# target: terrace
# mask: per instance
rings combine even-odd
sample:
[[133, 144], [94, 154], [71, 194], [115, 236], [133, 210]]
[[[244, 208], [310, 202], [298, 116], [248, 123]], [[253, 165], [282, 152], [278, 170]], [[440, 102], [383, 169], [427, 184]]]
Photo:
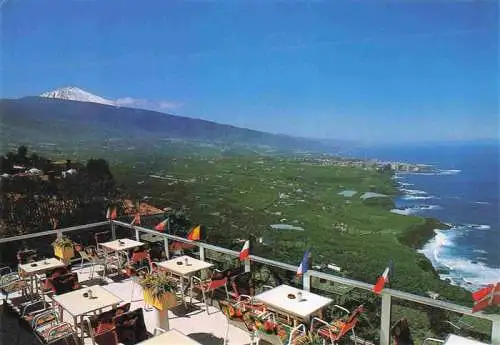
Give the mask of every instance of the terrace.
[[[371, 292], [373, 285], [321, 272], [310, 270], [300, 279], [295, 278], [296, 266], [250, 255], [250, 260], [244, 263], [244, 271], [251, 272], [256, 281], [255, 294], [264, 291], [264, 285], [278, 286], [285, 284], [303, 292], [325, 297], [331, 302], [323, 310], [322, 318], [329, 320], [335, 319], [342, 314], [335, 314], [335, 304], [347, 307], [351, 312], [360, 304], [364, 304], [366, 309], [356, 326], [356, 336], [349, 332], [343, 340], [348, 343], [388, 345], [392, 343], [391, 328], [397, 320], [403, 317], [407, 318], [416, 344], [420, 344], [428, 337], [445, 339], [452, 334], [496, 345], [500, 343], [500, 314], [472, 313], [470, 308], [435, 299], [386, 288], [378, 297]], [[133, 278], [118, 279], [111, 274], [96, 280], [101, 269], [97, 266], [95, 273], [91, 276], [91, 268], [88, 264], [80, 265], [78, 254], [71, 263], [72, 271], [76, 273], [81, 284], [87, 287], [101, 287], [123, 302], [131, 302], [130, 310], [142, 309], [147, 330], [153, 336], [157, 327], [174, 329], [203, 345], [228, 344], [235, 345], [252, 344], [256, 339], [246, 328], [232, 323], [228, 328], [228, 319], [215, 302], [206, 306], [200, 294], [195, 295], [192, 304], [183, 305], [182, 300], [168, 311], [168, 326], [160, 320], [158, 311], [145, 305], [141, 290]], [[172, 259], [177, 254], [169, 250], [173, 242], [190, 244], [194, 248], [186, 251], [191, 257], [211, 264], [221, 270], [240, 266], [238, 252], [201, 242], [192, 242], [183, 238], [158, 232], [144, 227], [135, 226], [119, 221], [97, 223], [0, 239], [0, 259], [15, 270], [15, 252], [20, 243], [26, 248], [37, 248], [40, 255], [47, 258], [54, 257], [50, 244], [58, 237], [66, 236], [83, 245], [95, 244], [93, 235], [108, 230], [112, 239], [130, 239], [148, 243], [150, 247], [162, 248], [165, 259]], [[11, 343], [27, 345], [40, 343], [33, 335], [30, 329], [18, 322], [18, 316], [12, 308], [4, 304], [0, 318], [0, 344]], [[63, 320], [73, 325], [73, 316], [63, 309]], [[92, 338], [83, 333], [83, 344], [92, 344]], [[225, 299], [225, 293], [215, 295], [214, 300]], [[17, 299], [19, 294], [8, 295], [9, 301]], [[305, 303], [313, 299], [308, 294]], [[261, 344], [267, 343], [262, 339]]]

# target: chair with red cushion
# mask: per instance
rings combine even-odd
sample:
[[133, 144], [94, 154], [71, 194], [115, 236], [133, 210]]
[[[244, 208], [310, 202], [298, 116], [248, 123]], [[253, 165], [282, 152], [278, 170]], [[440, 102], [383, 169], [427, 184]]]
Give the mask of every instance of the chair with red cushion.
[[130, 301], [133, 301], [135, 286], [139, 283], [135, 281], [145, 274], [152, 272], [152, 262], [149, 254], [147, 250], [143, 249], [135, 249], [130, 260], [130, 264], [126, 267], [125, 272], [128, 276], [132, 278], [132, 288]]
[[94, 344], [103, 345], [114, 345], [118, 344], [118, 339], [113, 321], [113, 318], [129, 311], [130, 309], [130, 303], [126, 303], [126, 304], [102, 313], [98, 315], [93, 315], [86, 319], [85, 329], [90, 335]]
[[364, 311], [363, 305], [358, 306], [353, 312], [349, 312], [349, 310], [337, 305], [333, 306], [344, 311], [349, 315], [346, 319], [338, 319], [333, 321], [329, 323], [316, 317], [313, 318], [311, 322], [311, 332], [315, 331], [314, 330], [314, 322], [319, 323], [323, 325], [316, 330], [317, 334], [323, 338], [328, 341], [333, 345], [336, 344], [350, 331], [353, 333], [354, 339], [356, 339], [354, 329], [359, 319], [360, 314]]
[[208, 279], [203, 280], [195, 276], [191, 276], [191, 294], [190, 303], [192, 303], [193, 290], [197, 290], [201, 292], [206, 308], [207, 315], [209, 314], [209, 310], [206, 293], [210, 293], [210, 298], [212, 302], [214, 293], [218, 289], [223, 288], [225, 289], [226, 297], [229, 301], [230, 296], [227, 288], [228, 278], [219, 272], [216, 271], [212, 276]]
[[144, 320], [143, 309], [139, 307], [138, 309], [113, 317], [113, 321], [119, 342], [126, 345], [131, 345], [136, 344], [147, 339], [148, 338], [148, 334]]

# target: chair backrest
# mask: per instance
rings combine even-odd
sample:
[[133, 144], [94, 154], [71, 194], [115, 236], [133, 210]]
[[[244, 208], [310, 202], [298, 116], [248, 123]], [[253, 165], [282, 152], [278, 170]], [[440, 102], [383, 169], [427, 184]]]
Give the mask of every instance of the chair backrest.
[[246, 272], [241, 274], [240, 274], [231, 278], [231, 285], [235, 295], [238, 297], [241, 295], [246, 295], [253, 296], [254, 294], [254, 286], [252, 278], [251, 272]]
[[24, 264], [35, 261], [38, 259], [38, 255], [36, 250], [32, 249], [25, 249], [27, 250], [22, 250], [17, 252], [17, 256], [18, 264]]
[[66, 267], [61, 267], [46, 272], [46, 279], [42, 280], [41, 285], [44, 290], [52, 289], [53, 291], [54, 289], [50, 280], [51, 278], [55, 278], [62, 275], [66, 275], [71, 273], [71, 271]]
[[94, 234], [95, 242], [96, 240], [96, 245], [99, 245], [99, 243], [107, 242], [107, 241], [111, 240], [111, 235], [110, 231], [105, 231], [103, 232], [99, 232]]
[[114, 328], [113, 319], [116, 316], [129, 312], [131, 303], [126, 303], [126, 304], [102, 313], [98, 315], [92, 316], [89, 317], [90, 324], [95, 335], [100, 335], [98, 334], [104, 333]]
[[363, 305], [360, 305], [351, 313], [346, 321], [342, 326], [339, 333], [338, 333], [336, 338], [339, 339], [355, 327], [359, 319], [360, 314], [364, 311], [364, 309]]
[[144, 249], [139, 251], [135, 251], [132, 253], [131, 262], [131, 263], [136, 264], [145, 264], [150, 265], [151, 259], [149, 254], [147, 250]]
[[214, 290], [227, 284], [228, 279], [229, 278], [225, 277], [221, 279], [212, 279], [207, 286], [207, 290], [210, 291]]
[[142, 307], [137, 309], [117, 316], [113, 317], [113, 322], [115, 326], [119, 342], [125, 344], [125, 345], [138, 343], [147, 339], [148, 335], [144, 320], [143, 311]]
[[81, 288], [78, 281], [78, 277], [77, 273], [68, 273], [51, 278], [47, 278], [52, 288], [54, 293], [57, 295], [63, 294]]

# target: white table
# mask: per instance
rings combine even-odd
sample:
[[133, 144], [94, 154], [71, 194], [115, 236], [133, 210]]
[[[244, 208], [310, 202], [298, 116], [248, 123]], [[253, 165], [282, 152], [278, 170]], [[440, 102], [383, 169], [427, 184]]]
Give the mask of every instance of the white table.
[[[200, 260], [185, 255], [170, 260], [157, 263], [157, 266], [166, 270], [179, 277], [180, 277], [181, 289], [182, 296], [185, 307], [186, 305], [184, 293], [184, 287], [183, 283], [184, 279], [188, 279], [195, 273], [204, 269], [211, 268], [213, 264]], [[185, 263], [187, 258], [187, 266]], [[192, 281], [190, 286], [192, 289]]]
[[[144, 244], [145, 243], [126, 238], [122, 239], [119, 239], [103, 243], [98, 244], [105, 249], [106, 257], [107, 260], [107, 256], [108, 252], [113, 251], [118, 252], [122, 251], [126, 251], [144, 245]], [[118, 255], [118, 258], [119, 266], [121, 266], [121, 262], [120, 255]], [[127, 260], [127, 264], [128, 264], [130, 259], [128, 255], [126, 255]]]
[[33, 293], [33, 278], [35, 278], [35, 290], [37, 289], [39, 284], [37, 275], [41, 274], [54, 269], [65, 267], [66, 265], [65, 263], [55, 258], [48, 258], [50, 259], [45, 259], [34, 262], [19, 265], [18, 268], [23, 276], [30, 277], [31, 290]]
[[[54, 296], [53, 299], [60, 307], [68, 312], [73, 318], [75, 326], [78, 324], [77, 318], [80, 317], [80, 327], [82, 344], [84, 341], [83, 315], [91, 313], [108, 307], [114, 307], [121, 303], [122, 299], [100, 286], [96, 285], [88, 288], [84, 288], [59, 295]], [[83, 294], [88, 292], [90, 289], [94, 298], [84, 297]], [[61, 320], [63, 318], [61, 312]]]
[[444, 345], [487, 345], [486, 343], [480, 342], [473, 339], [465, 338], [457, 335], [451, 334], [449, 334], [444, 343]]
[[139, 343], [138, 345], [163, 345], [167, 344], [178, 345], [201, 345], [200, 343], [185, 335], [176, 329], [173, 329], [154, 337]]
[[65, 263], [55, 258], [48, 258], [50, 259], [45, 259], [34, 262], [19, 265], [18, 267], [22, 272], [25, 276], [30, 276], [43, 273], [57, 268], [65, 267], [66, 265]]
[[[332, 302], [331, 299], [303, 290], [298, 289], [287, 285], [281, 285], [270, 290], [264, 292], [255, 296], [255, 299], [267, 305], [271, 309], [293, 316], [307, 322], [311, 316]], [[302, 300], [298, 301], [297, 294], [300, 290], [302, 294]], [[293, 300], [287, 296], [291, 294], [296, 296]]]

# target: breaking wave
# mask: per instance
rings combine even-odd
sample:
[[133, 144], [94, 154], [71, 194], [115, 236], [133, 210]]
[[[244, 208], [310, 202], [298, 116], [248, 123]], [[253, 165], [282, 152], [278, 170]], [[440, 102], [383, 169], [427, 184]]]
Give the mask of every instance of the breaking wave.
[[472, 229], [487, 229], [490, 225], [469, 225], [456, 225], [448, 230], [435, 229], [435, 235], [419, 252], [424, 254], [430, 260], [442, 279], [447, 280], [454, 285], [460, 286], [470, 291], [473, 291], [485, 285], [498, 280], [500, 276], [500, 268], [490, 267], [482, 262], [478, 261], [478, 258], [471, 259], [467, 257], [467, 252], [487, 254], [487, 252], [481, 249], [474, 249], [458, 248], [455, 243], [455, 239], [462, 235], [464, 231]]
[[413, 206], [404, 208], [400, 208], [392, 209], [391, 212], [396, 214], [407, 215], [417, 214], [423, 211], [433, 210], [442, 209], [442, 207], [438, 205], [417, 205]]

